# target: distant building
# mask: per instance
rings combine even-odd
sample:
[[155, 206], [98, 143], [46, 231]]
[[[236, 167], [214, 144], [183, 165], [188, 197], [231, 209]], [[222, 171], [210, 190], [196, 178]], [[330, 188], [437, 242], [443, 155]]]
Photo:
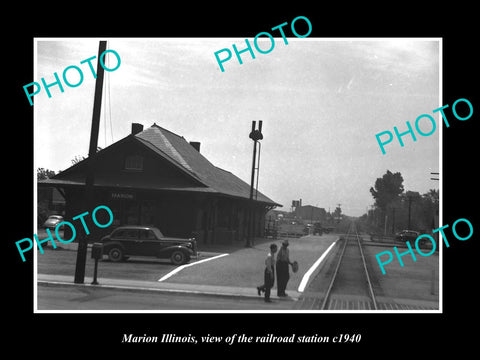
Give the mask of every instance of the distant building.
[[65, 200], [61, 192], [59, 192], [56, 188], [48, 187], [43, 187], [38, 189], [37, 195], [38, 209], [38, 215], [39, 225], [45, 221], [47, 217], [53, 214], [64, 215], [65, 209]]
[[[155, 124], [144, 131], [142, 124], [132, 124], [132, 134], [99, 151], [96, 155], [96, 167], [94, 171], [94, 197], [96, 204], [92, 209], [86, 209], [84, 204], [85, 182], [88, 158], [74, 165], [51, 178], [37, 182], [40, 187], [51, 187], [61, 188], [66, 197], [65, 214], [66, 221], [86, 211], [92, 211], [97, 205], [105, 205], [112, 209], [114, 216], [114, 223], [108, 229], [91, 228], [97, 232], [96, 236], [88, 235], [88, 241], [95, 241], [95, 237], [111, 232], [113, 227], [128, 224], [149, 225], [158, 226], [165, 235], [184, 237], [196, 234], [199, 243], [209, 243], [243, 241], [246, 235], [249, 203], [250, 185], [229, 172], [213, 165], [201, 154], [199, 142], [188, 142], [182, 137]], [[255, 236], [264, 236], [265, 213], [280, 205], [259, 192], [253, 203]], [[82, 228], [79, 220], [72, 222]], [[66, 233], [64, 238], [69, 239], [70, 235]]]
[[316, 207], [311, 205], [306, 205], [304, 206], [300, 206], [296, 207], [294, 213], [296, 217], [301, 219], [306, 220], [313, 222], [317, 222], [318, 221], [322, 222], [327, 220], [327, 213], [325, 209], [323, 208]]
[[275, 220], [286, 216], [290, 213], [289, 212], [275, 209], [271, 209], [273, 210], [268, 211], [266, 215], [267, 218], [270, 218]]

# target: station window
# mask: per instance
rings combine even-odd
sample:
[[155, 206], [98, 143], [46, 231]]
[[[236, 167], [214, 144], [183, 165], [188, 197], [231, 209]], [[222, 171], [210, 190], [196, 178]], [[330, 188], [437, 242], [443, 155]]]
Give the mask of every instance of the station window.
[[128, 170], [134, 170], [139, 171], [143, 170], [143, 157], [138, 155], [130, 155], [132, 156], [127, 156], [125, 160], [125, 169]]

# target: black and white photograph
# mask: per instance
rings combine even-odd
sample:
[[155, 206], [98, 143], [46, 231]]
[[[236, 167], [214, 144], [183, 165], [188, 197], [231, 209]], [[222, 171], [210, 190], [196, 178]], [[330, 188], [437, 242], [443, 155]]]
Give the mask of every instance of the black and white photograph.
[[371, 28], [355, 31], [326, 27], [323, 17], [311, 12], [287, 11], [245, 21], [223, 18], [211, 23], [208, 31], [187, 23], [179, 35], [162, 23], [156, 31], [60, 31], [35, 31], [24, 39], [22, 64], [31, 67], [15, 80], [16, 104], [29, 119], [18, 123], [26, 148], [21, 162], [10, 146], [9, 158], [25, 184], [13, 184], [15, 210], [6, 213], [22, 225], [9, 227], [8, 256], [15, 266], [15, 300], [26, 323], [36, 319], [35, 332], [45, 324], [84, 340], [129, 350], [218, 348], [286, 346], [357, 349], [395, 342], [404, 336], [422, 333], [425, 341], [451, 336], [444, 332], [469, 316], [463, 305], [474, 301], [459, 294], [473, 292], [476, 215], [470, 208], [475, 202], [474, 140], [478, 101], [472, 90], [471, 48], [464, 46], [471, 35], [457, 41], [460, 31]]
[[[37, 252], [37, 310], [119, 310], [394, 311], [438, 310], [441, 274], [437, 241], [431, 232], [439, 227], [440, 147], [434, 109], [440, 108], [441, 39], [331, 39], [266, 37], [251, 44], [239, 38], [203, 39], [37, 39], [37, 74], [43, 86], [35, 98], [35, 159], [38, 179], [37, 202], [37, 233], [45, 253]], [[212, 54], [234, 43], [237, 57], [223, 63], [223, 73]], [[100, 108], [94, 134], [88, 121], [97, 101]], [[88, 65], [100, 58], [96, 79]], [[72, 288], [71, 283], [83, 282], [97, 285]], [[87, 259], [81, 260], [82, 242], [86, 243]], [[265, 270], [272, 278], [260, 287]], [[94, 152], [85, 154], [94, 135]], [[415, 241], [421, 233], [433, 236]], [[278, 252], [272, 254], [270, 244], [277, 245]], [[53, 73], [62, 74], [55, 85]], [[267, 55], [257, 52], [273, 48]]]

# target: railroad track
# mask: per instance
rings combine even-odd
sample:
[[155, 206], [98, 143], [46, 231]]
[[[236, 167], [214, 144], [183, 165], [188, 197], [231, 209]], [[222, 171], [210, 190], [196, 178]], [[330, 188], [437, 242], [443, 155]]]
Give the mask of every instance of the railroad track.
[[370, 264], [363, 251], [363, 240], [356, 230], [354, 223], [352, 223], [346, 235], [341, 236], [337, 243], [336, 248], [325, 262], [323, 268], [310, 283], [306, 290], [294, 305], [294, 310], [416, 310], [438, 310], [438, 305], [410, 299], [394, 299], [386, 297], [378, 280], [369, 271]]
[[347, 309], [358, 310], [377, 310], [378, 308], [370, 276], [362, 247], [361, 239], [356, 230], [353, 222], [343, 240], [343, 246], [330, 282], [320, 307], [321, 310], [343, 310]]
[[327, 310], [377, 310], [378, 307], [370, 276], [363, 251], [361, 239], [356, 230], [354, 223], [352, 223], [346, 235], [341, 238], [340, 248], [335, 258], [332, 262], [327, 273], [323, 275], [317, 291], [321, 291], [322, 296], [317, 292], [314, 299], [304, 298], [301, 304], [297, 304], [302, 308], [307, 307], [312, 309]]

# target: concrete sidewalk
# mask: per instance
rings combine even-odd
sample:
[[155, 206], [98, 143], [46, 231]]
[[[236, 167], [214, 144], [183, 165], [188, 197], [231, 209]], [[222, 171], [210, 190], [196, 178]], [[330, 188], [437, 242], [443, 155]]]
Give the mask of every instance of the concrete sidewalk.
[[[269, 250], [269, 246], [273, 241], [280, 247], [282, 239], [255, 239], [255, 246], [247, 248], [242, 243], [235, 246], [215, 245], [203, 246], [199, 248], [200, 256], [187, 267], [181, 268], [177, 273], [174, 268], [156, 272], [155, 267], [142, 266], [141, 271], [152, 271], [140, 277], [127, 271], [135, 270], [133, 261], [124, 263], [127, 270], [119, 269], [120, 265], [106, 262], [99, 264], [98, 285], [91, 285], [92, 278], [86, 278], [84, 284], [73, 284], [73, 266], [69, 265], [68, 259], [62, 257], [60, 269], [50, 263], [50, 268], [43, 266], [37, 279], [39, 284], [43, 286], [91, 286], [106, 287], [129, 290], [184, 293], [247, 298], [259, 298], [256, 287], [263, 283], [264, 260]], [[304, 275], [326, 249], [337, 237], [329, 235], [321, 237], [309, 236], [298, 239], [290, 239], [291, 260], [298, 260], [300, 267], [298, 274], [291, 272], [286, 291], [288, 296], [284, 298], [276, 296], [276, 281], [271, 293], [271, 298], [286, 301], [295, 301], [299, 299], [302, 293], [297, 291]], [[76, 251], [78, 243], [60, 244], [63, 250]], [[87, 262], [87, 273], [92, 274], [93, 262], [88, 257]], [[174, 270], [174, 275], [162, 281], [155, 281], [161, 279]], [[222, 257], [215, 258], [216, 255], [227, 255]]]
[[[37, 284], [40, 286], [73, 286], [82, 287], [87, 286], [103, 288], [110, 288], [121, 289], [127, 291], [144, 291], [174, 293], [184, 293], [228, 297], [260, 298], [255, 287], [213, 286], [215, 285], [193, 284], [162, 282], [144, 281], [123, 279], [97, 278], [99, 285], [92, 285], [93, 278], [89, 277], [85, 277], [84, 284], [75, 284], [71, 276], [48, 274], [37, 274]], [[275, 296], [275, 291], [272, 291], [271, 298], [284, 301], [296, 301], [300, 297], [301, 293], [290, 291], [288, 297], [283, 298]]]

